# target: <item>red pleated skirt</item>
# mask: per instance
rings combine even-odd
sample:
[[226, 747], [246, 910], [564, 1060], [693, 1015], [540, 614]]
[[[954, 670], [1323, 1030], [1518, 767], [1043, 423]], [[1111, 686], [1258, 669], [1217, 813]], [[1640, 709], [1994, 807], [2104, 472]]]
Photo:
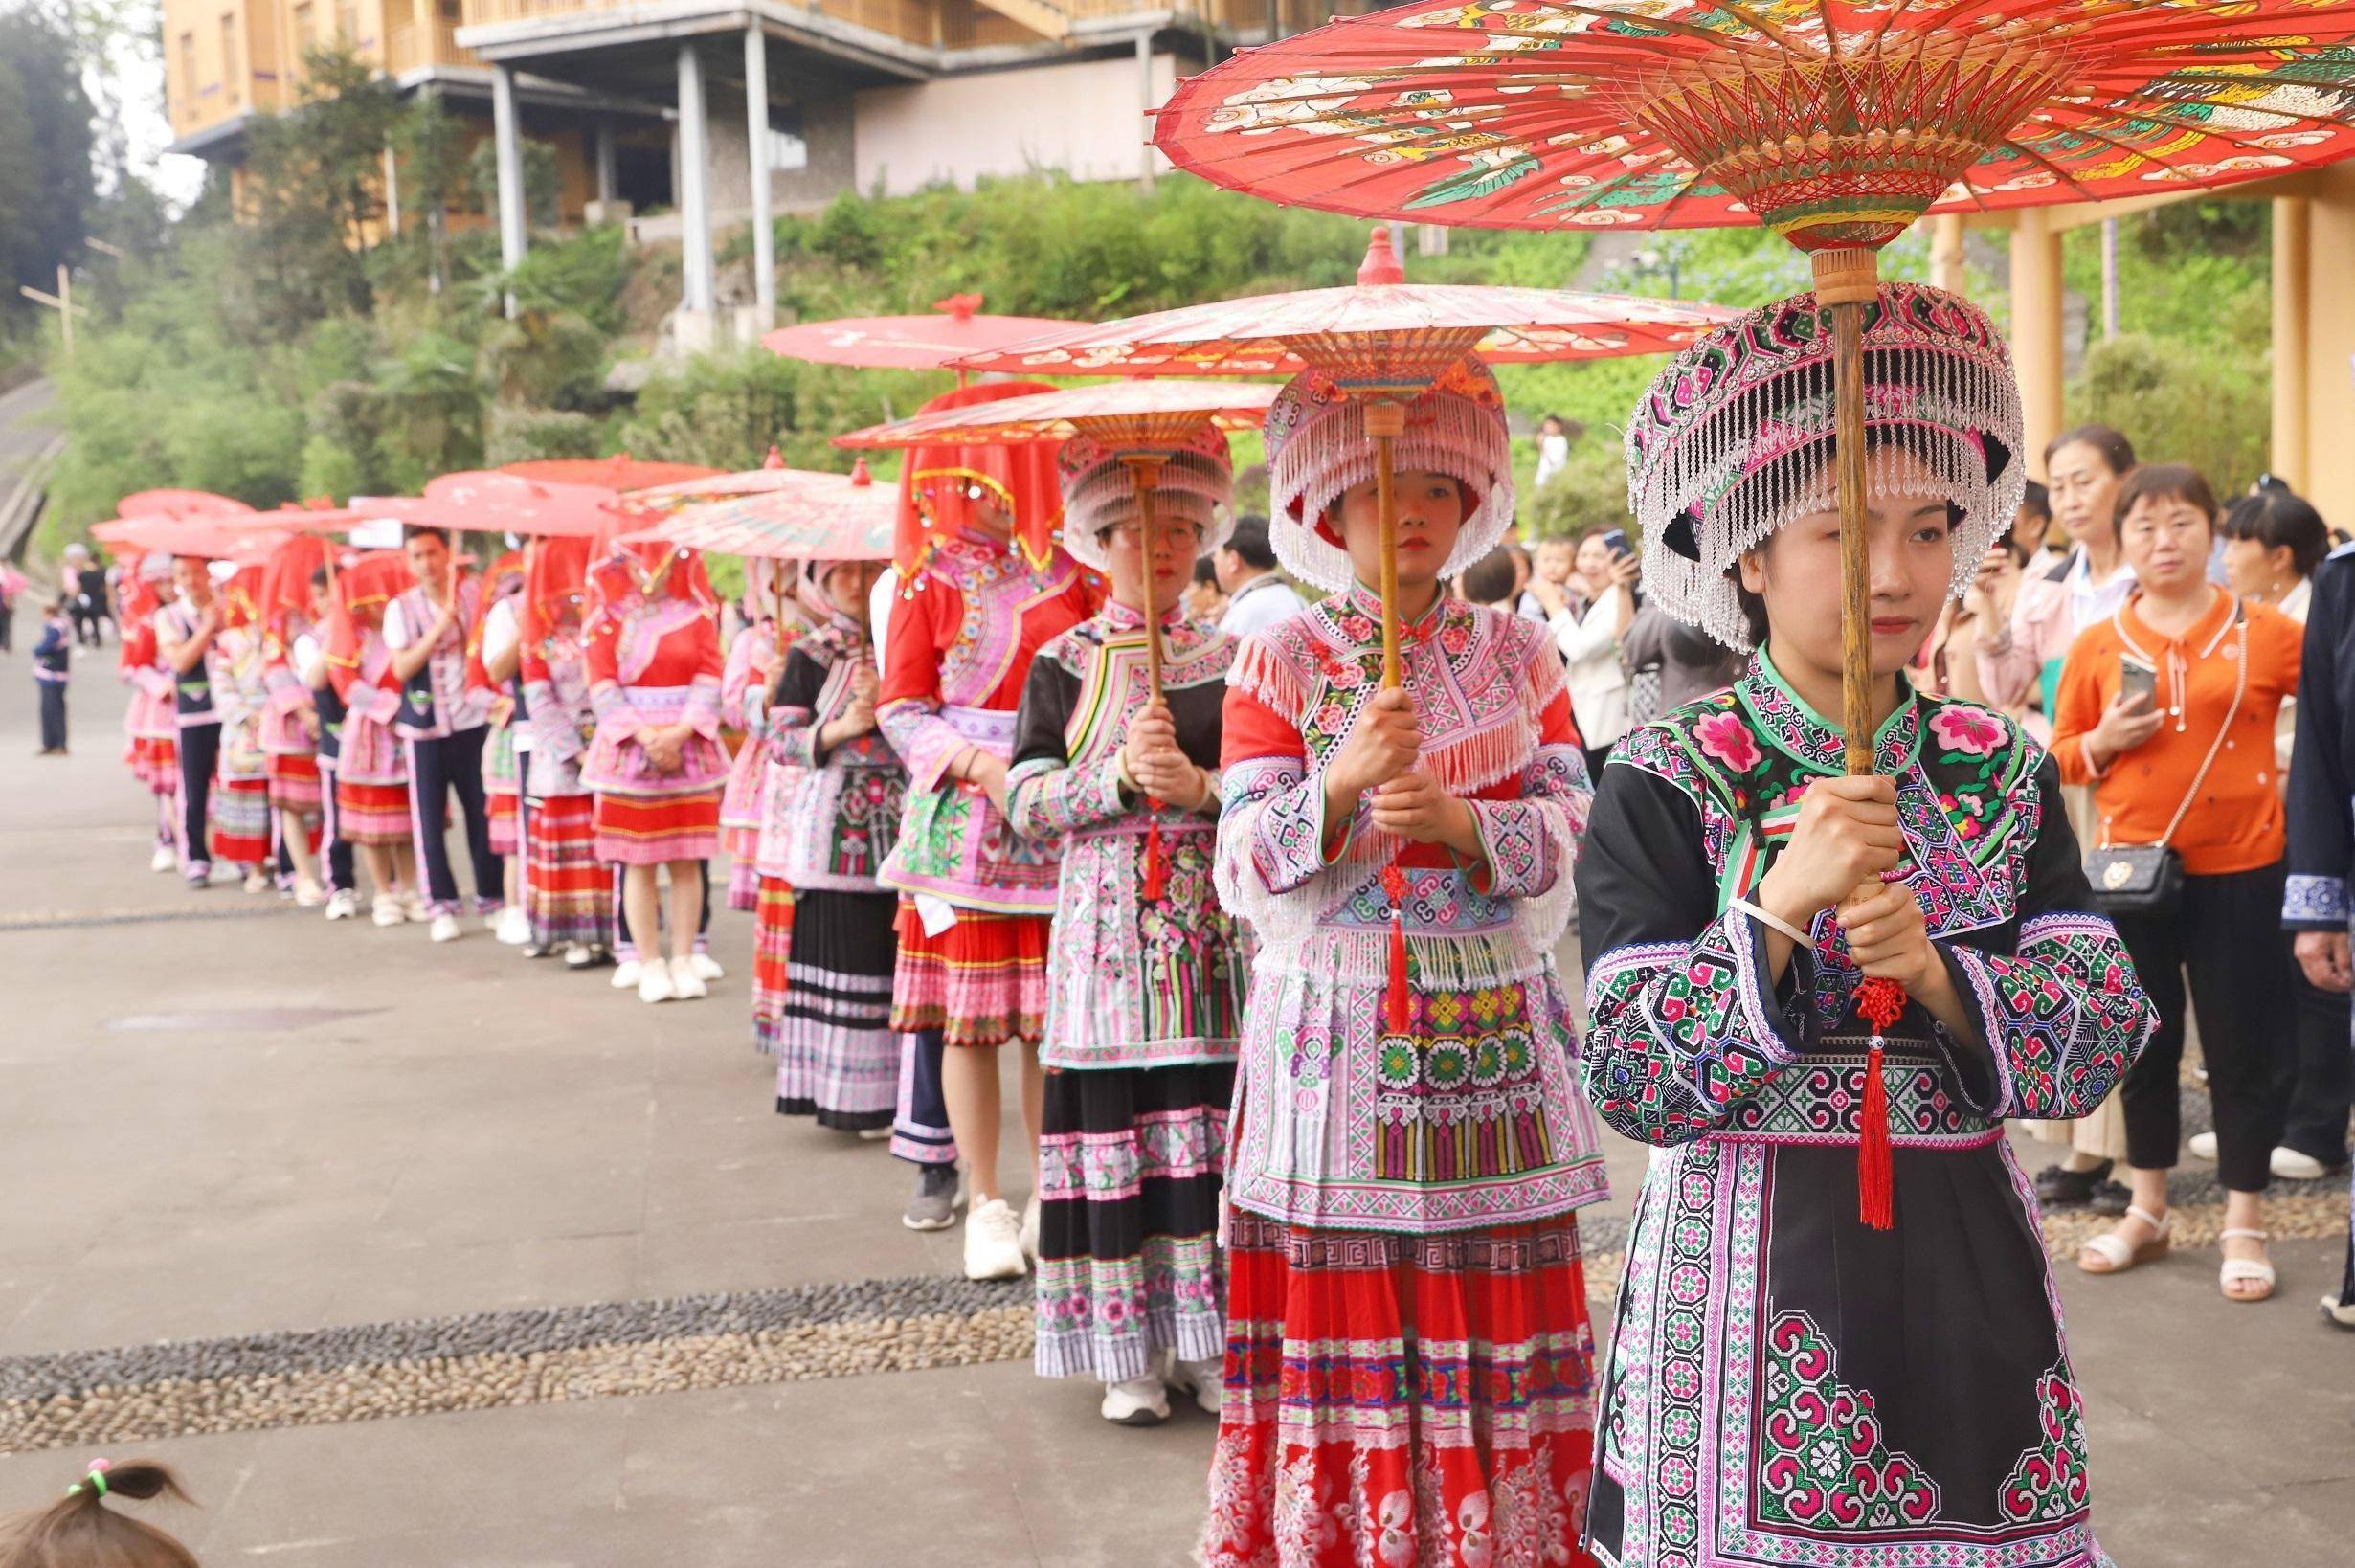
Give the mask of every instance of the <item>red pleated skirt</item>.
[[356, 845], [395, 846], [413, 842], [409, 785], [358, 783], [339, 777], [336, 783], [339, 837]]
[[1367, 1561], [1434, 1568], [1592, 1564], [1579, 1545], [1592, 1476], [1595, 1356], [1575, 1217], [1427, 1237], [1309, 1230], [1239, 1211], [1231, 1221], [1223, 1400], [1201, 1560], [1212, 1568], [1351, 1568]]
[[631, 795], [601, 792], [594, 795], [596, 856], [601, 861], [631, 865], [658, 865], [675, 862], [707, 860], [718, 855], [721, 789], [716, 785], [708, 789], [663, 795]]
[[151, 793], [160, 795], [177, 795], [179, 787], [176, 739], [168, 736], [132, 736], [126, 749], [125, 757], [135, 777], [147, 786]]
[[1003, 914], [959, 909], [955, 922], [936, 937], [926, 934], [912, 901], [903, 900], [897, 917], [898, 954], [894, 976], [891, 1027], [895, 1032], [941, 1031], [948, 1046], [995, 1046], [1015, 1039], [1037, 1041], [1043, 1036], [1047, 992], [1045, 966], [1052, 917]]
[[212, 795], [209, 836], [213, 857], [216, 861], [242, 865], [257, 865], [271, 859], [274, 847], [270, 830], [269, 783], [264, 775], [237, 777], [216, 776]]
[[307, 753], [284, 754], [273, 752], [266, 755], [265, 766], [270, 802], [274, 810], [296, 812], [299, 816], [310, 816], [320, 812], [323, 799], [321, 775], [315, 755]]
[[755, 933], [752, 1010], [756, 1042], [766, 1049], [773, 1048], [775, 1026], [781, 1019], [788, 992], [795, 904], [793, 890], [783, 878], [764, 875], [759, 878], [754, 910]]
[[520, 844], [519, 826], [520, 795], [510, 793], [486, 793], [485, 803], [489, 846], [492, 852], [504, 856], [518, 854]]

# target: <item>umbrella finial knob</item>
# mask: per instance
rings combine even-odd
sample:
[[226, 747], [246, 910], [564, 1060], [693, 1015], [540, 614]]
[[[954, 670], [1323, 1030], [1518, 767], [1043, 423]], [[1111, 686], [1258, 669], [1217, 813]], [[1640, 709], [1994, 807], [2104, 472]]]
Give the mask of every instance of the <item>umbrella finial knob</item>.
[[1404, 283], [1405, 275], [1393, 246], [1390, 226], [1379, 225], [1373, 229], [1365, 257], [1357, 275], [1357, 282], [1362, 286]]
[[871, 486], [874, 482], [866, 461], [862, 456], [854, 461], [854, 466], [849, 477], [852, 484], [860, 486]]
[[786, 466], [778, 448], [773, 444], [768, 450], [762, 467], [772, 471], [781, 469]]
[[933, 309], [947, 313], [959, 321], [971, 319], [977, 311], [983, 301], [983, 297], [976, 293], [962, 293], [950, 296], [934, 302]]

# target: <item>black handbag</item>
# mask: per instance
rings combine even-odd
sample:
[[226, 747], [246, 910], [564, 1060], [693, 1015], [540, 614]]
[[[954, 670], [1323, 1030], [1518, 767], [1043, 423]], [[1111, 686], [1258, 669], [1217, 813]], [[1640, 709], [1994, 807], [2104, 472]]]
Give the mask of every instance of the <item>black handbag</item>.
[[2168, 825], [2156, 844], [2100, 844], [2085, 852], [2083, 863], [2095, 910], [2106, 916], [2162, 917], [2172, 914], [2181, 901], [2185, 876], [2182, 858], [2170, 843], [2211, 768], [2244, 699], [2247, 684], [2249, 649], [2246, 620], [2236, 613], [2239, 638], [2235, 693], [2216, 737]]

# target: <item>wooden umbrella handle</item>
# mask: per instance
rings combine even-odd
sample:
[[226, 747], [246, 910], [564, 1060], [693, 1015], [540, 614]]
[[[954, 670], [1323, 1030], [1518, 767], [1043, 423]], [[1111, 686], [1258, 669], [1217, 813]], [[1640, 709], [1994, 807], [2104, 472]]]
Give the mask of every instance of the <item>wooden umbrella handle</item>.
[[1137, 458], [1129, 461], [1139, 510], [1142, 566], [1140, 589], [1146, 630], [1147, 665], [1150, 698], [1156, 703], [1163, 700], [1164, 645], [1155, 585], [1155, 554], [1157, 527], [1155, 495], [1163, 463], [1152, 458]]
[[1377, 493], [1380, 562], [1379, 582], [1381, 605], [1382, 689], [1399, 689], [1402, 684], [1400, 623], [1397, 605], [1400, 592], [1398, 566], [1398, 516], [1393, 440], [1404, 432], [1404, 406], [1397, 401], [1368, 401], [1364, 407], [1364, 427], [1377, 448]]
[[1828, 309], [1833, 339], [1835, 404], [1835, 456], [1842, 562], [1842, 648], [1844, 760], [1850, 775], [1869, 775], [1875, 768], [1874, 722], [1872, 707], [1872, 647], [1867, 526], [1866, 429], [1863, 340], [1866, 310], [1877, 297], [1877, 256], [1872, 251], [1858, 248], [1816, 252], [1813, 257], [1817, 300]]

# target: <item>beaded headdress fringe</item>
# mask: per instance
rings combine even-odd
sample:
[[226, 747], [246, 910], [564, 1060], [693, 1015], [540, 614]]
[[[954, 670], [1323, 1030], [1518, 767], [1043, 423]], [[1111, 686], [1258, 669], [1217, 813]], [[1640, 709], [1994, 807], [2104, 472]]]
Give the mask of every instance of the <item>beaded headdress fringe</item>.
[[[1117, 453], [1081, 438], [1065, 444], [1061, 475], [1065, 506], [1063, 543], [1066, 551], [1083, 564], [1100, 571], [1108, 566], [1101, 535], [1112, 526], [1139, 516], [1134, 476]], [[1156, 517], [1192, 522], [1201, 534], [1200, 552], [1205, 554], [1222, 545], [1233, 526], [1231, 464], [1204, 451], [1180, 450], [1164, 460], [1155, 490]], [[1223, 436], [1216, 437], [1221, 455], [1224, 449]]]
[[[1751, 638], [1730, 573], [1739, 557], [1798, 517], [1837, 509], [1829, 335], [1807, 294], [1724, 325], [1676, 357], [1640, 401], [1627, 435], [1629, 502], [1645, 538], [1645, 587], [1654, 602], [1729, 647], [1747, 650]], [[1918, 284], [1886, 283], [1865, 337], [1867, 431], [1890, 434], [1866, 459], [1867, 495], [1892, 495], [1926, 468], [1935, 494], [1960, 508], [1949, 595], [1965, 590], [1989, 548], [2011, 524], [2025, 488], [2020, 399], [2007, 350], [1985, 315], [1962, 300]]]

